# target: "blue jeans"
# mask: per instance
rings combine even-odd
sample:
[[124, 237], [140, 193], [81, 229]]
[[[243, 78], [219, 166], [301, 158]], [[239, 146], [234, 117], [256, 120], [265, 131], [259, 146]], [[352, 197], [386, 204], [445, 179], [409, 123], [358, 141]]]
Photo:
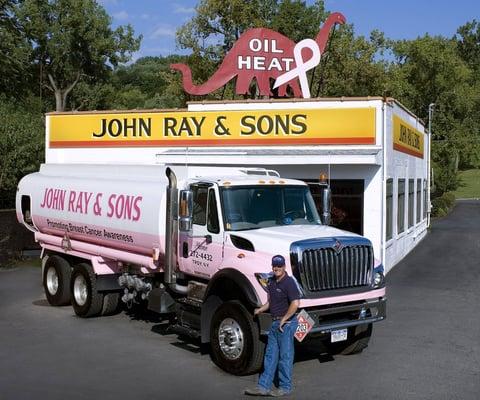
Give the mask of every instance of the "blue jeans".
[[283, 333], [279, 329], [280, 321], [273, 322], [268, 335], [268, 340], [264, 360], [264, 370], [259, 379], [258, 386], [266, 390], [270, 390], [278, 368], [279, 389], [280, 388], [288, 392], [292, 391], [292, 378], [294, 355], [294, 335], [298, 325], [297, 319], [295, 317], [283, 325]]

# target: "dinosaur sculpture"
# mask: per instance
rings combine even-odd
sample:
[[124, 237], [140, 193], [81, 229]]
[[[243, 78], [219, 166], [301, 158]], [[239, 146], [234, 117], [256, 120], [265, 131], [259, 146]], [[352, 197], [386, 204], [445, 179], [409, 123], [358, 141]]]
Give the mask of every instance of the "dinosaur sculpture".
[[[216, 90], [223, 86], [236, 76], [236, 94], [247, 94], [252, 80], [256, 80], [260, 95], [272, 96], [270, 88], [270, 79], [274, 79], [295, 67], [294, 52], [295, 42], [275, 31], [265, 28], [252, 28], [243, 33], [233, 47], [227, 54], [220, 66], [207, 82], [200, 85], [193, 84], [191, 70], [186, 64], [171, 64], [171, 68], [182, 73], [184, 90], [191, 95], [204, 95]], [[332, 13], [325, 22], [315, 39], [321, 54], [325, 49], [329, 34], [335, 24], [343, 24], [347, 19], [340, 13]], [[295, 97], [301, 97], [301, 91], [297, 79], [293, 79], [278, 87], [278, 96], [286, 96], [288, 85], [292, 88]], [[308, 54], [302, 54], [303, 58], [308, 58]], [[257, 47], [252, 46], [253, 42]]]

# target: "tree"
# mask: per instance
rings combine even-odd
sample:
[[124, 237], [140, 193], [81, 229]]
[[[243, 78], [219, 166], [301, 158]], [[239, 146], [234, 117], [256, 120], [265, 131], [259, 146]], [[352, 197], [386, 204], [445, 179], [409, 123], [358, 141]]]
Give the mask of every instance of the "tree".
[[130, 108], [178, 108], [185, 107], [186, 95], [182, 88], [179, 75], [170, 70], [170, 64], [185, 61], [185, 56], [172, 55], [165, 57], [144, 57], [139, 59], [134, 63], [118, 67], [113, 73], [109, 82], [115, 94], [108, 100], [109, 108], [121, 109]]
[[139, 49], [141, 37], [135, 37], [131, 25], [121, 26], [113, 31], [111, 27], [111, 19], [104, 9], [94, 0], [24, 0], [18, 5], [17, 12], [20, 23], [27, 37], [33, 48], [33, 60], [37, 68], [41, 83], [49, 90], [54, 93], [57, 111], [66, 110], [68, 95], [82, 78], [87, 78], [94, 81], [104, 79], [109, 71], [120, 63], [128, 61], [132, 53]]
[[473, 20], [460, 27], [457, 31], [456, 40], [457, 38], [459, 54], [462, 58], [471, 68], [475, 70], [480, 71], [480, 22]]
[[313, 95], [317, 97], [354, 96], [380, 96], [385, 94], [387, 82], [387, 72], [388, 63], [382, 60], [381, 56], [387, 45], [387, 41], [381, 32], [373, 31], [369, 40], [361, 36], [355, 37], [353, 24], [345, 24], [332, 33], [327, 48], [322, 57], [315, 79], [311, 85]]
[[17, 93], [26, 87], [26, 81], [25, 76], [27, 73], [29, 65], [29, 57], [31, 49], [22, 32], [14, 13], [17, 2], [16, 0], [0, 0], [0, 93], [15, 92]]
[[15, 199], [16, 187], [20, 178], [29, 173], [37, 171], [40, 163], [43, 158], [44, 144], [44, 124], [39, 105], [35, 100], [21, 104], [17, 104], [6, 98], [6, 96], [0, 96], [0, 119], [2, 122], [0, 125], [0, 152], [2, 156], [0, 159], [0, 208], [10, 208], [15, 206]]

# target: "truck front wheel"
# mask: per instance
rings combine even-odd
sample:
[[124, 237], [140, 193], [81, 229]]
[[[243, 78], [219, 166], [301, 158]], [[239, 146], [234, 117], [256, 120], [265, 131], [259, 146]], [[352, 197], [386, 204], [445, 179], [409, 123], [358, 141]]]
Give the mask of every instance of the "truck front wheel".
[[96, 288], [96, 277], [92, 268], [89, 264], [81, 263], [74, 267], [71, 278], [70, 286], [72, 295], [72, 305], [76, 315], [82, 317], [90, 317], [99, 315], [102, 310], [103, 304], [103, 294], [98, 292]]
[[47, 300], [51, 306], [61, 306], [70, 304], [70, 293], [69, 284], [71, 273], [71, 266], [65, 259], [57, 255], [53, 255], [48, 258], [45, 264], [43, 275], [43, 284]]
[[212, 358], [216, 365], [227, 372], [236, 375], [245, 375], [254, 373], [258, 371], [262, 364], [265, 345], [260, 339], [258, 327], [253, 320], [252, 316], [242, 304], [236, 301], [228, 301], [220, 306], [212, 317], [211, 335], [210, 339], [212, 351]]

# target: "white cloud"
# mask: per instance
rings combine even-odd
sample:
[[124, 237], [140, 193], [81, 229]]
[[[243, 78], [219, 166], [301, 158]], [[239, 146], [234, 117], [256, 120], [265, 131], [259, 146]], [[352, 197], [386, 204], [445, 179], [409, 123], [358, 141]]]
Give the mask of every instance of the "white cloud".
[[148, 47], [142, 50], [144, 54], [153, 55], [163, 55], [161, 54], [167, 55], [173, 52], [171, 48], [163, 47]]
[[173, 27], [165, 25], [160, 25], [162, 26], [157, 27], [151, 35], [150, 38], [152, 39], [156, 39], [162, 37], [175, 37], [176, 33], [176, 29]]
[[150, 15], [145, 13], [143, 14], [141, 14], [141, 19], [147, 20], [150, 19]]
[[175, 4], [174, 7], [174, 13], [181, 14], [191, 14], [195, 13], [195, 9], [192, 7], [185, 7], [181, 5], [177, 4]]
[[120, 20], [124, 20], [128, 19], [129, 16], [127, 12], [125, 11], [119, 11], [121, 12], [114, 13], [113, 16], [115, 19]]

